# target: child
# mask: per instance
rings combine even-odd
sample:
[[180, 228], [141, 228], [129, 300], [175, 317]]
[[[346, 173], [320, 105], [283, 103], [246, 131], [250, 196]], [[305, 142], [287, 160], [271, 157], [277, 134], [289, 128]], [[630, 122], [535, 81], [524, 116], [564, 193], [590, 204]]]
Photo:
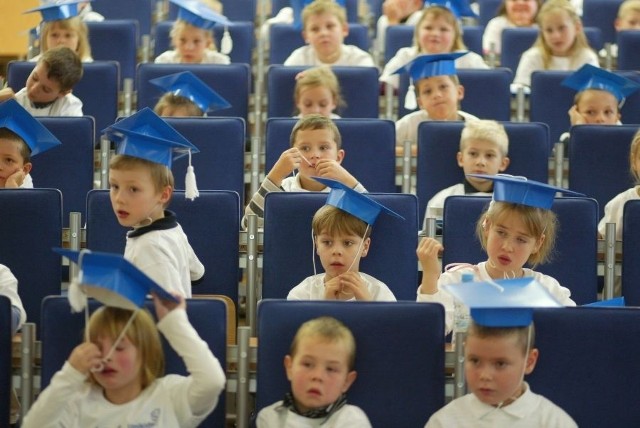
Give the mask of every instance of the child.
[[319, 209], [313, 217], [312, 228], [314, 243], [325, 273], [309, 277], [292, 289], [287, 297], [288, 300], [348, 300], [371, 301], [396, 301], [395, 297], [385, 284], [369, 275], [359, 272], [360, 259], [366, 256], [370, 246], [371, 227], [381, 211], [396, 217], [402, 217], [366, 196], [335, 180], [316, 177], [316, 180], [331, 188], [326, 205]]
[[[417, 143], [418, 126], [422, 122], [431, 120], [448, 121], [464, 121], [477, 120], [477, 117], [458, 109], [459, 102], [464, 98], [464, 90], [456, 75], [455, 60], [466, 53], [459, 53], [428, 55], [421, 55], [413, 59], [395, 72], [409, 73], [415, 88], [415, 95], [420, 110], [409, 114], [396, 121], [396, 143], [400, 148], [406, 141], [410, 141], [414, 147]], [[407, 99], [412, 96], [414, 90], [412, 85], [408, 88]]]
[[[470, 307], [472, 319], [464, 346], [464, 372], [470, 393], [454, 400], [431, 416], [425, 428], [472, 426], [493, 428], [523, 426], [538, 427], [577, 428], [577, 424], [566, 412], [546, 398], [532, 392], [524, 377], [534, 370], [540, 352], [534, 347], [535, 337], [533, 321], [533, 307], [559, 307], [559, 303], [549, 295], [541, 285], [532, 280], [524, 283], [520, 280], [477, 283], [465, 283], [447, 286], [447, 290], [454, 294], [458, 300]], [[490, 309], [486, 307], [486, 302], [492, 302]]]
[[154, 63], [162, 63], [219, 64], [230, 64], [230, 58], [225, 54], [217, 52], [213, 36], [213, 29], [216, 23], [231, 24], [225, 17], [215, 12], [202, 2], [183, 0], [171, 0], [171, 2], [179, 6], [178, 17], [174, 24], [170, 33], [172, 45], [176, 50], [167, 50], [155, 59]]
[[487, 23], [483, 36], [483, 51], [485, 55], [492, 53], [497, 55], [501, 54], [502, 31], [507, 28], [537, 27], [536, 18], [538, 11], [542, 5], [542, 0], [503, 0], [497, 13], [497, 16], [493, 18]]
[[575, 192], [550, 186], [520, 177], [514, 177], [499, 174], [492, 176], [479, 174], [478, 177], [494, 181], [493, 200], [486, 211], [481, 215], [477, 223], [476, 234], [488, 256], [487, 261], [474, 265], [463, 264], [441, 274], [437, 255], [444, 247], [434, 238], [425, 238], [418, 245], [417, 254], [423, 269], [423, 275], [417, 298], [418, 301], [437, 302], [445, 306], [445, 335], [453, 329], [454, 303], [451, 295], [442, 289], [445, 284], [461, 283], [462, 274], [471, 273], [478, 281], [532, 277], [544, 287], [561, 303], [566, 306], [576, 306], [570, 298], [570, 291], [551, 277], [524, 267], [527, 262], [533, 267], [548, 260], [552, 252], [556, 236], [556, 216], [550, 209], [557, 191], [575, 195]]
[[[165, 209], [169, 204], [173, 193], [174, 183], [171, 167], [171, 160], [199, 150], [149, 109], [145, 108], [137, 113], [112, 125], [105, 130], [107, 136], [117, 143], [116, 155], [110, 160], [109, 173], [110, 196], [114, 213], [122, 226], [134, 228], [128, 232], [124, 256], [152, 279], [167, 290], [177, 292], [186, 297], [191, 297], [191, 282], [200, 279], [204, 274], [204, 268], [191, 247], [173, 212]], [[187, 198], [197, 197], [197, 188], [194, 195], [187, 184]], [[186, 183], [190, 182], [188, 172]]]
[[206, 112], [227, 108], [231, 106], [227, 101], [190, 71], [186, 71], [152, 79], [148, 81], [165, 92], [154, 108], [154, 112], [159, 116], [172, 117], [206, 116]]
[[[219, 362], [188, 320], [185, 299], [178, 294], [171, 296], [120, 256], [103, 253], [86, 253], [79, 258], [85, 290], [88, 295], [108, 304], [96, 310], [91, 316], [86, 327], [87, 340], [75, 348], [60, 371], [55, 374], [49, 386], [41, 393], [24, 420], [23, 427], [66, 426], [119, 426], [196, 427], [212, 412], [225, 385], [225, 374]], [[162, 345], [158, 332], [162, 332], [170, 345], [185, 363], [189, 376], [173, 374], [163, 376], [165, 362]], [[158, 323], [156, 327], [152, 316], [143, 308], [145, 296], [152, 292]]]
[[302, 16], [303, 29], [302, 35], [307, 45], [297, 49], [285, 60], [284, 65], [297, 66], [316, 66], [320, 65], [351, 66], [362, 66], [371, 67], [375, 66], [372, 56], [368, 53], [352, 45], [344, 45], [344, 39], [349, 33], [345, 9], [332, 0], [315, 0], [303, 9]]
[[494, 175], [504, 171], [509, 166], [508, 149], [509, 142], [504, 126], [492, 120], [477, 120], [466, 123], [461, 135], [460, 144], [460, 150], [457, 154], [458, 166], [464, 169], [465, 178], [463, 183], [456, 184], [440, 191], [428, 201], [426, 210], [423, 229], [427, 228], [427, 218], [434, 218], [441, 222], [444, 203], [447, 197], [455, 195], [491, 195], [493, 188], [493, 181], [475, 177], [466, 174], [481, 174]]
[[382, 14], [378, 19], [376, 29], [376, 39], [379, 52], [384, 52], [385, 47], [386, 33], [388, 27], [396, 25], [414, 25], [418, 23], [422, 15], [422, 11], [424, 4], [424, 0], [384, 0], [382, 3]]
[[540, 32], [536, 41], [532, 47], [523, 53], [513, 83], [525, 86], [531, 86], [531, 75], [534, 71], [545, 70], [576, 70], [586, 63], [598, 67], [599, 63], [597, 54], [590, 48], [584, 32], [581, 20], [573, 7], [565, 0], [549, 0], [542, 5], [537, 20], [540, 28]]
[[[284, 151], [262, 182], [259, 190], [254, 194], [246, 208], [242, 224], [246, 229], [246, 215], [255, 214], [259, 217], [259, 225], [262, 225], [264, 214], [264, 198], [268, 192], [290, 192], [319, 191], [328, 192], [330, 188], [311, 178], [317, 176], [334, 179], [359, 192], [367, 192], [363, 185], [341, 165], [345, 152], [342, 148], [342, 140], [338, 129], [332, 120], [324, 116], [316, 114], [311, 114], [299, 120], [293, 128], [290, 138], [290, 149]], [[295, 171], [299, 172], [292, 177], [287, 177]]]
[[[390, 84], [397, 89], [399, 85], [399, 78], [395, 74], [396, 70], [421, 54], [443, 54], [463, 51], [467, 49], [463, 42], [460, 24], [452, 11], [446, 7], [434, 5], [424, 9], [419, 22], [415, 25], [414, 46], [399, 49], [395, 56], [386, 64], [379, 81]], [[487, 69], [488, 67], [481, 56], [473, 52], [469, 52], [465, 55], [456, 57], [454, 65], [458, 68], [474, 68]]]
[[333, 112], [336, 108], [344, 104], [340, 91], [339, 81], [329, 66], [320, 66], [303, 71], [296, 76], [296, 84], [294, 94], [294, 98], [295, 104], [298, 110], [298, 115], [294, 118], [300, 118], [310, 114], [320, 114], [335, 120], [341, 117]]
[[349, 427], [370, 427], [371, 425], [365, 413], [356, 406], [347, 404], [346, 393], [358, 375], [354, 369], [355, 362], [356, 344], [352, 333], [344, 324], [332, 317], [320, 317], [308, 321], [301, 325], [293, 340], [289, 354], [284, 357], [284, 364], [288, 379], [291, 383], [291, 392], [287, 393], [284, 399], [260, 410], [257, 419], [257, 428], [305, 426]]
[[[629, 30], [640, 30], [640, 0], [625, 0], [620, 5], [616, 19], [614, 23], [614, 27], [617, 32]], [[617, 58], [618, 54], [618, 47], [615, 43], [610, 46], [611, 57]], [[607, 50], [604, 48], [600, 51], [599, 55], [603, 58], [607, 56]]]

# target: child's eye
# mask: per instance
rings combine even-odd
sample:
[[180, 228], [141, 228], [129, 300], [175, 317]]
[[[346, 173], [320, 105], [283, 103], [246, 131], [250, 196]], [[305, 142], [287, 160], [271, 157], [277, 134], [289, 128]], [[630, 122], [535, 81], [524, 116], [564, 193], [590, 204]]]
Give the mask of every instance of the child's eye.
[[495, 367], [499, 369], [503, 369], [503, 368], [507, 367], [508, 364], [504, 361], [498, 361], [495, 363]]
[[135, 193], [139, 191], [140, 190], [136, 187], [130, 187], [129, 191], [130, 190], [133, 193]]
[[321, 242], [322, 244], [327, 246], [331, 245], [332, 242], [329, 240], [322, 240]]
[[309, 147], [305, 146], [302, 147], [298, 149], [303, 152], [307, 152], [311, 149]]
[[507, 235], [505, 231], [503, 230], [498, 229], [497, 231], [496, 229], [496, 234], [501, 237], [505, 237]]
[[526, 238], [521, 237], [517, 239], [518, 242], [522, 244], [525, 244], [529, 242], [530, 241]]
[[354, 242], [349, 240], [345, 241], [344, 240], [344, 245], [345, 247], [349, 247], [354, 245]]
[[326, 151], [330, 150], [330, 147], [328, 145], [324, 145], [320, 147], [321, 152], [322, 151]]

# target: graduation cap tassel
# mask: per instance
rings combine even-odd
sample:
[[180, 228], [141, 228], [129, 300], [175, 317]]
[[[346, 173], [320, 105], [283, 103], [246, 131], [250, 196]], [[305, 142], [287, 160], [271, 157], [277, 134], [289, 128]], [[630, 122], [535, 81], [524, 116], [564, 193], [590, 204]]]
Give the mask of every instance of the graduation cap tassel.
[[226, 25], [224, 31], [221, 41], [221, 53], [228, 55], [233, 49], [233, 42], [227, 27]]
[[185, 197], [188, 199], [193, 200], [199, 196], [194, 169], [191, 163], [191, 150], [189, 150], [189, 164], [186, 175], [185, 182]]
[[405, 97], [404, 108], [408, 110], [415, 110], [417, 107], [417, 103], [415, 91], [415, 88], [413, 84], [413, 80], [411, 80], [411, 82], [409, 86]]
[[76, 277], [70, 282], [68, 289], [68, 300], [73, 312], [75, 313], [82, 312], [87, 306], [88, 298], [84, 291], [79, 287], [82, 282], [82, 259], [87, 250], [80, 251], [78, 258], [78, 273]]

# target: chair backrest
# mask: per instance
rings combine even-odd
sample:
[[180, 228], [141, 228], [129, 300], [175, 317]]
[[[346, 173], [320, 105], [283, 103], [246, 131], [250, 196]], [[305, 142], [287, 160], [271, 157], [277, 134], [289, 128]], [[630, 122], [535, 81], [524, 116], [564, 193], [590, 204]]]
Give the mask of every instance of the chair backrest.
[[131, 19], [123, 20], [107, 20], [99, 22], [87, 22], [89, 34], [92, 56], [95, 60], [100, 60], [117, 61], [120, 65], [121, 77], [121, 81], [127, 78], [134, 80], [137, 61], [138, 31], [138, 21]]
[[489, 21], [493, 18], [496, 17], [500, 6], [503, 2], [500, 0], [481, 0], [478, 2], [479, 10], [479, 25], [486, 26]]
[[156, 4], [155, 0], [137, 0], [133, 1], [127, 0], [97, 0], [92, 3], [92, 9], [101, 14], [108, 20], [125, 19], [134, 19], [138, 21], [139, 25], [140, 35], [148, 35], [152, 33], [153, 23], [152, 13], [154, 13]]
[[[358, 13], [358, 0], [344, 0], [347, 16], [347, 21], [350, 23], [355, 23], [359, 22]], [[277, 14], [282, 8], [291, 6], [291, 0], [273, 0], [271, 3], [271, 9], [273, 15]]]
[[617, 68], [620, 70], [640, 70], [640, 60], [637, 54], [640, 50], [640, 31], [622, 31], [617, 34], [618, 56]]
[[[297, 28], [292, 24], [274, 24], [270, 26], [270, 41], [269, 64], [283, 64], [285, 61], [294, 50], [305, 45], [301, 29]], [[344, 44], [349, 45], [354, 45], [363, 50], [368, 51], [370, 45], [370, 41], [368, 35], [368, 27], [362, 24], [353, 23], [349, 23], [349, 34], [344, 40]]]
[[[416, 189], [418, 197], [420, 225], [423, 221], [426, 207], [430, 199], [441, 190], [464, 181], [464, 170], [458, 166], [457, 159], [460, 143], [460, 136], [465, 125], [461, 122], [434, 122], [422, 122], [418, 129], [418, 141], [417, 178]], [[548, 160], [550, 151], [548, 126], [541, 123], [525, 123], [505, 122], [503, 124], [509, 138], [509, 152], [510, 164], [504, 173], [523, 176], [542, 182], [548, 181]]]
[[[169, 209], [176, 212], [178, 220], [188, 238], [193, 249], [205, 268], [205, 274], [201, 281], [192, 288], [194, 294], [222, 294], [228, 296], [237, 302], [238, 288], [238, 272], [239, 242], [238, 238], [240, 209], [239, 194], [229, 191], [200, 191], [200, 196], [193, 201], [186, 200], [183, 191], [175, 191]], [[112, 210], [108, 190], [93, 190], [87, 194], [87, 229], [86, 234], [87, 248], [97, 251], [103, 251], [123, 254], [126, 242], [126, 229], [119, 224]]]
[[[41, 388], [48, 386], [53, 375], [60, 370], [74, 348], [84, 340], [83, 333], [85, 326], [84, 313], [72, 313], [67, 297], [47, 297], [42, 304], [42, 314], [43, 322], [40, 328], [42, 343], [42, 359]], [[189, 299], [187, 303], [187, 312], [190, 322], [220, 362], [223, 368], [226, 367], [226, 307], [223, 301], [216, 299]], [[168, 343], [163, 336], [162, 341], [165, 360], [165, 373], [170, 374], [188, 375], [183, 361]], [[225, 394], [221, 393], [215, 411], [199, 426], [212, 428], [224, 426], [225, 420]], [[156, 318], [152, 300], [146, 300], [145, 307]], [[97, 301], [91, 300], [90, 305], [91, 313], [100, 306]]]
[[257, 411], [283, 398], [290, 389], [283, 365], [283, 360], [300, 325], [308, 320], [321, 316], [332, 316], [344, 323], [352, 332], [356, 340], [357, 352], [355, 366], [358, 376], [348, 393], [348, 402], [362, 408], [374, 426], [422, 426], [444, 403], [444, 361], [443, 310], [440, 305], [408, 302], [295, 302], [269, 300], [260, 302], [258, 309], [258, 357], [256, 403]]
[[484, 26], [479, 25], [475, 26], [462, 26], [462, 35], [464, 43], [470, 52], [474, 52], [480, 55], [483, 55], [482, 41], [484, 30]]
[[[594, 199], [579, 197], [564, 197], [555, 199], [552, 209], [556, 214], [559, 225], [556, 237], [556, 243], [551, 262], [537, 266], [535, 270], [553, 277], [563, 286], [571, 290], [571, 297], [578, 305], [597, 301], [597, 203]], [[479, 217], [490, 201], [489, 197], [461, 196], [451, 196], [445, 200], [443, 236], [443, 245], [445, 249], [442, 261], [443, 266], [455, 262], [476, 263], [486, 260], [486, 254], [481, 248], [475, 234], [475, 228]], [[571, 265], [579, 268], [571, 269]]]
[[[315, 192], [296, 193], [288, 192], [270, 192], [265, 198], [263, 272], [262, 298], [286, 298], [290, 290], [307, 277], [314, 274], [312, 258], [316, 257], [316, 264], [317, 273], [323, 273], [322, 265], [314, 254], [311, 239], [311, 222], [316, 211], [326, 203], [327, 194]], [[403, 220], [384, 215], [379, 216], [373, 228], [371, 245], [368, 254], [360, 261], [360, 271], [368, 274], [385, 283], [399, 300], [415, 300], [417, 281], [417, 274], [415, 250], [417, 246], [417, 197], [409, 194], [370, 194], [370, 197], [403, 216]]]
[[[346, 105], [335, 110], [341, 117], [354, 118], [379, 118], [378, 100], [379, 94], [378, 69], [374, 67], [332, 67], [332, 71], [336, 74], [340, 85], [340, 89]], [[309, 67], [273, 65], [267, 71], [267, 117], [290, 117], [295, 114], [296, 107], [294, 100], [296, 80], [296, 75]]]
[[540, 309], [533, 312], [536, 332], [536, 346], [539, 350], [539, 357], [534, 371], [527, 379], [533, 392], [544, 396], [565, 410], [581, 428], [634, 426], [640, 418], [640, 412], [636, 398], [640, 392], [640, 372], [637, 368], [638, 341], [632, 340], [640, 330], [640, 312], [630, 308], [608, 308], [583, 307], [579, 308]]
[[629, 200], [624, 204], [623, 219], [623, 248], [622, 271], [622, 294], [624, 295], [626, 305], [631, 306], [640, 306], [640, 266], [638, 266], [639, 257], [637, 244], [640, 237], [640, 200]]
[[589, 0], [582, 3], [583, 11], [582, 19], [584, 27], [595, 27], [599, 28], [602, 34], [602, 38], [603, 42], [607, 42], [614, 43], [616, 39], [616, 31], [614, 27], [614, 23], [617, 17], [618, 9], [623, 0]]
[[599, 204], [599, 217], [602, 218], [605, 205], [619, 193], [633, 186], [634, 180], [629, 168], [629, 153], [632, 140], [638, 129], [637, 125], [612, 126], [608, 125], [580, 125], [572, 128], [568, 149], [569, 168], [568, 183], [570, 189], [584, 194], [597, 200]]
[[27, 321], [40, 324], [40, 307], [42, 299], [49, 295], [59, 295], [61, 291], [62, 269], [60, 256], [52, 251], [52, 247], [60, 247], [62, 243], [62, 195], [58, 189], [4, 189], [0, 193], [0, 218], [2, 219], [0, 247], [0, 263], [8, 267], [18, 280], [19, 291], [27, 316]]
[[[83, 102], [83, 113], [94, 117], [96, 129], [101, 130], [114, 123], [118, 113], [119, 71], [119, 64], [114, 61], [95, 61], [91, 63], [83, 63], [83, 78], [73, 87], [73, 94]], [[27, 62], [15, 61], [9, 63], [7, 79], [9, 85], [17, 91], [26, 86], [27, 78], [35, 66], [36, 62]]]
[[[396, 192], [395, 177], [395, 126], [392, 121], [379, 119], [339, 119], [335, 121], [342, 138], [342, 147], [345, 151], [345, 155], [342, 165], [355, 177], [359, 180], [368, 191], [389, 193]], [[286, 118], [272, 118], [267, 121], [266, 128], [266, 149], [265, 170], [269, 171], [283, 152], [289, 148], [289, 141], [291, 132], [297, 120]]]
[[10, 426], [11, 401], [12, 377], [12, 339], [11, 322], [12, 316], [11, 303], [8, 297], [4, 296], [0, 296], [0, 324], [3, 326], [0, 330], [0, 423], [4, 426]]
[[234, 117], [240, 117], [247, 121], [249, 96], [251, 85], [250, 65], [246, 64], [229, 64], [225, 65], [211, 64], [157, 64], [146, 63], [138, 65], [137, 74], [138, 110], [147, 107], [153, 108], [164, 92], [149, 82], [151, 79], [183, 71], [191, 71], [230, 103], [230, 108], [215, 111], [215, 116]]

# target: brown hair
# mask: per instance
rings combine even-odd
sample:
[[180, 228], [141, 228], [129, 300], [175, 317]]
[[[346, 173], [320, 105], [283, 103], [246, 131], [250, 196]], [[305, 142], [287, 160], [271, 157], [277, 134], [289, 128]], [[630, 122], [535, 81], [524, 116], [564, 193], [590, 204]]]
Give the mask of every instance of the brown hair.
[[326, 13], [333, 15], [338, 19], [341, 25], [346, 26], [347, 25], [347, 18], [345, 9], [333, 0], [314, 0], [303, 9], [302, 13], [302, 17], [303, 28], [306, 28], [307, 22], [310, 16], [320, 15]]
[[336, 106], [344, 106], [345, 104], [341, 94], [340, 85], [336, 75], [329, 66], [319, 66], [303, 71], [297, 79], [294, 92], [294, 103], [297, 104], [302, 92], [307, 89], [321, 87], [327, 88], [331, 93]]
[[312, 230], [315, 237], [323, 233], [331, 235], [354, 235], [363, 237], [364, 240], [369, 237], [373, 228], [365, 222], [349, 213], [331, 205], [323, 205], [315, 214], [312, 220]]
[[519, 347], [521, 348], [526, 357], [527, 348], [530, 350], [534, 348], [535, 338], [535, 329], [533, 323], [525, 327], [488, 327], [479, 325], [472, 321], [471, 322], [468, 329], [467, 336], [468, 337], [472, 336], [483, 339], [492, 338], [515, 338]]
[[7, 128], [0, 128], [0, 140], [4, 139], [18, 144], [18, 150], [22, 158], [24, 163], [29, 163], [30, 161], [31, 150], [24, 140], [18, 134], [11, 130]]
[[634, 136], [630, 148], [630, 157], [629, 157], [631, 173], [637, 183], [640, 183], [640, 171], [636, 171], [634, 168], [635, 159], [638, 157], [638, 153], [640, 150], [640, 129]]
[[70, 91], [76, 83], [82, 78], [83, 72], [83, 68], [79, 56], [70, 49], [66, 47], [55, 47], [44, 52], [38, 62], [44, 64], [47, 68], [47, 77], [59, 83], [61, 91]]
[[186, 111], [188, 116], [194, 116], [199, 117], [204, 115], [204, 112], [192, 101], [185, 97], [169, 92], [162, 96], [154, 107], [154, 111], [158, 116], [163, 116], [163, 111], [168, 108], [175, 108], [173, 109], [184, 108]]
[[447, 23], [453, 27], [454, 31], [454, 41], [450, 52], [456, 51], [467, 50], [462, 37], [462, 30], [460, 25], [454, 14], [446, 7], [437, 5], [433, 5], [424, 9], [419, 21], [415, 26], [414, 37], [414, 44], [418, 49], [418, 53], [423, 53], [419, 43], [419, 37], [418, 35], [421, 24], [430, 16], [434, 19], [443, 18]]
[[[156, 191], [161, 193], [168, 185], [172, 190], [174, 187], [174, 178], [171, 169], [165, 165], [157, 163], [144, 159], [127, 155], [123, 155], [119, 154], [112, 157], [110, 161], [109, 168], [111, 170], [123, 170], [146, 169], [150, 173], [152, 182]], [[164, 206], [168, 206], [171, 198], [170, 198]]]
[[176, 45], [175, 41], [177, 37], [178, 38], [184, 29], [189, 27], [204, 31], [205, 37], [209, 43], [208, 49], [215, 51], [217, 51], [213, 30], [207, 30], [193, 25], [184, 20], [178, 19], [174, 23], [170, 31], [171, 44], [174, 48]]
[[333, 134], [333, 138], [338, 150], [341, 150], [342, 144], [340, 132], [335, 124], [331, 119], [319, 114], [310, 114], [298, 120], [293, 129], [290, 135], [290, 147], [294, 147], [296, 140], [297, 134], [299, 131], [327, 129]]
[[324, 316], [307, 321], [300, 326], [291, 344], [289, 354], [291, 358], [294, 358], [300, 341], [305, 338], [316, 337], [328, 342], [336, 343], [337, 342], [343, 342], [348, 348], [348, 371], [352, 371], [355, 367], [356, 345], [354, 337], [350, 329], [341, 322], [333, 317]]
[[85, 22], [83, 22], [81, 18], [76, 16], [71, 18], [45, 22], [41, 34], [41, 50], [43, 53], [49, 50], [49, 47], [47, 43], [47, 38], [50, 32], [56, 27], [62, 30], [67, 30], [75, 32], [78, 37], [78, 44], [76, 49], [76, 53], [81, 61], [91, 59], [91, 50], [88, 37], [88, 28]]

